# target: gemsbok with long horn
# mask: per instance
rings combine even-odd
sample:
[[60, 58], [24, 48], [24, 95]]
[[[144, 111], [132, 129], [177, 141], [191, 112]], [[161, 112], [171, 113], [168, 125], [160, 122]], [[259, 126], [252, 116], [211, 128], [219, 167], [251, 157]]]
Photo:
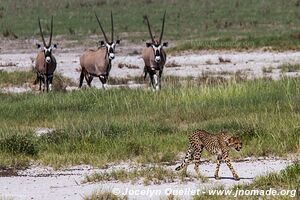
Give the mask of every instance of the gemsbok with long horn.
[[80, 58], [81, 71], [80, 78], [79, 88], [81, 88], [83, 83], [83, 82], [84, 77], [89, 87], [91, 87], [91, 83], [94, 77], [99, 77], [100, 80], [102, 84], [103, 89], [107, 89], [107, 82], [108, 78], [112, 65], [112, 61], [115, 57], [115, 49], [116, 45], [120, 43], [120, 40], [118, 40], [114, 41], [114, 30], [113, 15], [111, 11], [111, 41], [109, 41], [106, 35], [99, 18], [98, 17], [96, 13], [95, 14], [97, 20], [100, 28], [103, 34], [105, 41], [100, 41], [100, 47], [96, 50], [89, 50], [84, 53]]
[[34, 69], [35, 69], [37, 76], [35, 81], [34, 84], [37, 84], [39, 81], [39, 90], [41, 90], [42, 82], [43, 84], [43, 91], [47, 90], [47, 92], [52, 90], [52, 87], [53, 75], [56, 68], [57, 64], [56, 60], [52, 53], [52, 50], [57, 48], [57, 44], [52, 45], [53, 25], [53, 17], [52, 15], [51, 22], [50, 36], [49, 41], [47, 45], [44, 38], [43, 31], [41, 25], [40, 18], [38, 18], [38, 21], [40, 33], [42, 38], [43, 46], [39, 44], [36, 44], [38, 49], [40, 49], [40, 50], [37, 55]]
[[163, 48], [168, 46], [168, 42], [162, 42], [163, 35], [164, 31], [164, 27], [165, 21], [166, 12], [165, 10], [163, 17], [162, 26], [160, 35], [159, 40], [155, 40], [152, 34], [152, 33], [148, 17], [146, 14], [144, 17], [145, 21], [146, 20], [149, 32], [151, 38], [151, 42], [150, 43], [146, 42], [146, 48], [143, 49], [142, 53], [142, 57], [143, 59], [145, 64], [144, 69], [144, 80], [146, 77], [148, 73], [150, 77], [150, 83], [155, 91], [161, 89], [161, 78], [163, 71], [164, 66], [166, 62], [166, 54]]

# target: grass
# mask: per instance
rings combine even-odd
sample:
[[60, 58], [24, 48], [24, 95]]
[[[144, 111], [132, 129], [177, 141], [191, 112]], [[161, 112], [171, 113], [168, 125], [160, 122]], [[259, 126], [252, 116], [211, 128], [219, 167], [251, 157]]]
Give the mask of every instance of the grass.
[[258, 188], [267, 190], [271, 187], [277, 189], [282, 189], [297, 190], [299, 193], [300, 179], [300, 161], [296, 161], [291, 165], [289, 166], [285, 169], [280, 171], [280, 173], [271, 173], [266, 176], [257, 177], [251, 184], [242, 186], [240, 187], [247, 189], [251, 189]]
[[118, 196], [112, 193], [113, 192], [105, 191], [97, 191], [93, 192], [93, 194], [89, 196], [86, 196], [82, 199], [87, 200], [126, 200], [129, 198], [126, 196]]
[[86, 176], [83, 182], [85, 183], [88, 182], [94, 182], [111, 181], [132, 182], [136, 182], [142, 180], [144, 185], [156, 184], [169, 183], [175, 182], [175, 179], [179, 178], [178, 177], [178, 173], [174, 172], [173, 170], [169, 170], [164, 168], [160, 166], [152, 166], [154, 167], [140, 168], [142, 169], [136, 168], [132, 170], [128, 171], [127, 171], [123, 169], [118, 170], [114, 170], [110, 172], [96, 173], [89, 175]]
[[[279, 199], [299, 199], [300, 171], [300, 161], [295, 161], [294, 163], [278, 173], [271, 173], [265, 176], [256, 177], [252, 183], [244, 185], [238, 185], [231, 188], [232, 194], [227, 196], [221, 195], [211, 195], [207, 194], [208, 192], [204, 195], [196, 196], [194, 198], [195, 200], [200, 199], [212, 199], [216, 200], [223, 199], [236, 199], [238, 196], [238, 199]], [[286, 190], [286, 195], [268, 196], [269, 195], [263, 196], [253, 195], [251, 196], [247, 195], [243, 195], [242, 190], [246, 191], [257, 190], [262, 190], [267, 191], [271, 189], [278, 191]], [[224, 190], [224, 188], [215, 188], [219, 190]], [[237, 197], [233, 196], [237, 193]]]
[[113, 0], [115, 1], [97, 0], [84, 1], [78, 0], [53, 0], [50, 4], [37, 0], [33, 0], [29, 2], [26, 0], [21, 0], [17, 2], [6, 0], [2, 0], [0, 8], [0, 33], [3, 37], [12, 38], [28, 38], [33, 36], [40, 39], [37, 21], [37, 17], [40, 16], [42, 20], [42, 25], [46, 33], [49, 33], [50, 27], [50, 16], [54, 15], [54, 35], [62, 35], [69, 39], [74, 40], [81, 44], [84, 36], [99, 34], [100, 31], [94, 16], [94, 11], [98, 13], [103, 23], [104, 28], [109, 36], [110, 34], [110, 22], [109, 11], [112, 10], [114, 14], [115, 30], [116, 37], [133, 42], [141, 42], [149, 39], [149, 35], [144, 21], [142, 17], [145, 13], [149, 15], [153, 31], [159, 36], [161, 25], [161, 20], [164, 10], [167, 9], [167, 14], [164, 39], [169, 41], [172, 46], [176, 45], [172, 50], [202, 49], [253, 48], [266, 46], [278, 49], [299, 49], [300, 39], [299, 19], [300, 12], [298, 0], [292, 0], [287, 2], [282, 0], [277, 1], [267, 0], [263, 1], [257, 0], [249, 1], [233, 0], [208, 0], [202, 1], [192, 0], [188, 1], [170, 0], [159, 1], [157, 0], [145, 0], [137, 1], [131, 0], [123, 1]]
[[33, 72], [29, 71], [23, 72], [25, 71], [16, 71], [12, 73], [13, 72], [1, 71], [0, 72], [0, 86], [5, 87], [5, 86], [14, 85], [22, 85], [29, 82], [32, 83], [33, 83], [35, 79], [35, 75]]
[[158, 165], [157, 166], [139, 167], [135, 167], [130, 170], [119, 169], [108, 172], [96, 173], [89, 175], [87, 175], [83, 181], [83, 183], [92, 182], [114, 181], [129, 182], [135, 183], [141, 181], [142, 181], [144, 185], [148, 185], [152, 184], [159, 185], [165, 183], [172, 183], [178, 180], [182, 181], [180, 182], [192, 181], [196, 179], [201, 179], [202, 182], [207, 182], [208, 178], [202, 176], [198, 177], [192, 175], [186, 174], [183, 171], [179, 172], [175, 172], [174, 170], [168, 169], [162, 166]]
[[288, 34], [289, 35], [278, 35], [258, 36], [252, 37], [254, 36], [248, 36], [238, 37], [234, 36], [217, 38], [218, 39], [194, 39], [185, 41], [181, 41], [175, 46], [169, 49], [169, 52], [173, 52], [189, 50], [206, 50], [206, 49], [210, 50], [217, 49], [215, 50], [233, 49], [242, 50], [253, 49], [263, 47], [268, 47], [268, 49], [281, 51], [284, 50], [299, 50], [299, 38], [293, 38], [293, 36]]
[[[222, 129], [226, 129], [242, 138], [245, 148], [238, 154], [233, 152], [232, 157], [236, 158], [248, 156], [265, 156], [272, 155], [283, 156], [290, 153], [299, 154], [300, 150], [299, 131], [300, 123], [300, 93], [299, 89], [300, 79], [296, 78], [291, 79], [285, 78], [279, 81], [257, 80], [239, 83], [234, 80], [227, 82], [218, 82], [213, 84], [186, 82], [180, 84], [175, 80], [168, 79], [162, 91], [155, 93], [149, 90], [112, 89], [107, 91], [92, 89], [75, 91], [66, 93], [60, 92], [54, 92], [47, 94], [28, 93], [24, 94], [0, 94], [1, 103], [0, 108], [0, 167], [18, 167], [25, 166], [32, 160], [47, 165], [58, 167], [81, 164], [90, 164], [96, 166], [103, 166], [110, 162], [117, 162], [128, 159], [142, 163], [149, 163], [172, 162], [179, 159], [177, 153], [186, 151], [187, 135], [197, 128], [202, 128], [211, 132], [217, 132]], [[40, 137], [34, 136], [34, 130], [38, 127], [44, 127], [56, 129], [53, 133]]]
[[278, 65], [278, 70], [279, 68], [281, 72], [299, 72], [300, 70], [300, 64], [283, 64], [279, 66]]
[[262, 69], [263, 73], [272, 73], [273, 69], [272, 67], [263, 67]]
[[[32, 71], [13, 71], [15, 72], [0, 71], [0, 87], [9, 87], [13, 86], [24, 87], [32, 87], [33, 89], [33, 84], [36, 78], [36, 74]], [[66, 91], [66, 87], [69, 86], [77, 86], [77, 84], [73, 81], [70, 79], [63, 76], [59, 73], [55, 73], [53, 80], [53, 90], [56, 91]]]

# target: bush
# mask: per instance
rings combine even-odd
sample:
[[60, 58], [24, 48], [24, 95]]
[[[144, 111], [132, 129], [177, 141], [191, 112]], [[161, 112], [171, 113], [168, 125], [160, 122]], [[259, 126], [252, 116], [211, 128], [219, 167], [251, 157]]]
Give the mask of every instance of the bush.
[[0, 148], [2, 151], [16, 155], [17, 154], [23, 154], [33, 156], [38, 154], [38, 146], [37, 139], [31, 134], [12, 134], [14, 135], [9, 135], [9, 136], [1, 140], [0, 141]]

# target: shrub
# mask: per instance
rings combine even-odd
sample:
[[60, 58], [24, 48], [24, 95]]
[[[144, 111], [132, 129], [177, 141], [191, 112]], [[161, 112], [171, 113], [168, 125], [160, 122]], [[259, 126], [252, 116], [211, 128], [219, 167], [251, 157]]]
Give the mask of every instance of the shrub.
[[14, 135], [9, 135], [9, 136], [1, 140], [0, 141], [0, 148], [1, 150], [15, 155], [16, 154], [22, 154], [29, 155], [33, 156], [38, 154], [38, 143], [36, 138], [31, 134], [12, 134]]

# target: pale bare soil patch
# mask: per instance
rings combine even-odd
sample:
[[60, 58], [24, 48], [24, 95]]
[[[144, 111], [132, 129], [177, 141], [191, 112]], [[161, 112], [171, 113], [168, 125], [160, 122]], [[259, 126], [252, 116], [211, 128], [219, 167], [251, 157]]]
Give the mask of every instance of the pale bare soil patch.
[[[291, 51], [283, 52], [272, 52], [260, 50], [255, 50], [246, 52], [230, 51], [207, 51], [191, 52], [169, 55], [164, 73], [167, 76], [190, 77], [201, 77], [206, 76], [230, 78], [237, 74], [243, 78], [247, 79], [266, 78], [278, 80], [283, 76], [294, 77], [300, 76], [300, 72], [296, 71], [292, 72], [284, 72], [277, 67], [284, 64], [295, 64], [300, 63], [300, 52]], [[126, 54], [123, 46], [117, 52], [116, 58], [113, 62], [110, 78], [126, 78], [139, 77], [143, 76], [143, 60], [139, 54]], [[84, 50], [84, 48], [77, 48], [74, 50], [59, 49], [53, 54], [56, 56], [58, 64], [57, 71], [63, 75], [78, 83], [80, 69], [79, 58]], [[26, 53], [10, 52], [0, 54], [0, 70], [10, 71], [21, 70], [32, 70], [37, 49], [34, 53], [24, 52]], [[101, 82], [95, 78], [91, 85], [101, 88]], [[134, 81], [129, 83], [135, 88], [140, 87]], [[136, 52], [139, 53], [140, 49], [136, 46], [132, 46], [137, 48]], [[127, 66], [135, 66], [133, 67], [125, 67]]]
[[[86, 176], [95, 173], [105, 173], [120, 170], [124, 170], [129, 171], [137, 167], [142, 169], [150, 166], [148, 165], [140, 165], [124, 163], [116, 165], [110, 165], [105, 169], [96, 168], [85, 165], [71, 167], [63, 169], [57, 171], [50, 167], [47, 167], [34, 165], [27, 169], [18, 171], [15, 173], [11, 173], [6, 177], [0, 177], [0, 197], [6, 197], [16, 199], [42, 199], [47, 200], [58, 199], [81, 199], [85, 196], [91, 195], [95, 190], [108, 191], [121, 194], [125, 194], [127, 190], [142, 190], [161, 191], [161, 194], [152, 196], [151, 199], [158, 199], [161, 197], [166, 197], [165, 193], [171, 188], [174, 192], [180, 190], [194, 190], [199, 189], [204, 191], [210, 188], [215, 188], [219, 186], [223, 186], [229, 188], [236, 184], [243, 184], [250, 183], [254, 177], [264, 175], [270, 172], [277, 172], [283, 169], [292, 163], [292, 160], [276, 158], [246, 158], [246, 159], [234, 161], [233, 165], [237, 172], [241, 178], [240, 182], [233, 180], [230, 172], [226, 165], [222, 164], [220, 170], [221, 180], [215, 180], [213, 177], [216, 164], [209, 161], [205, 161], [200, 165], [201, 173], [207, 180], [205, 181], [194, 178], [188, 178], [185, 180], [179, 177], [175, 177], [174, 181], [169, 183], [160, 183], [150, 182], [150, 185], [145, 185], [143, 181], [127, 181], [123, 182], [118, 180], [86, 183], [84, 181]], [[125, 195], [132, 199], [150, 199], [142, 195]], [[193, 165], [189, 165], [188, 172], [190, 177], [195, 177]], [[175, 165], [162, 165], [166, 170], [174, 170], [179, 163]], [[177, 197], [188, 199], [193, 197], [188, 193]]]

